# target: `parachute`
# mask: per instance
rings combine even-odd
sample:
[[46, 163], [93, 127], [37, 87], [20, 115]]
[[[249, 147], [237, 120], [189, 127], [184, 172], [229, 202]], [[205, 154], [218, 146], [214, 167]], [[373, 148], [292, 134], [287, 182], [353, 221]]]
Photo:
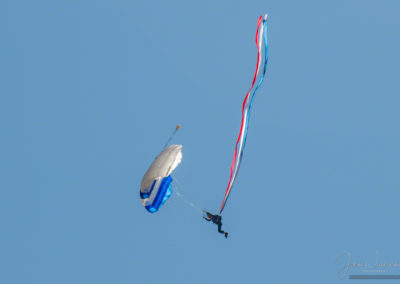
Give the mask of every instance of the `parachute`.
[[[242, 107], [242, 120], [239, 135], [236, 143], [235, 150], [230, 172], [230, 176], [226, 191], [220, 210], [220, 214], [222, 213], [231, 190], [238, 174], [243, 155], [243, 153], [246, 141], [251, 108], [254, 96], [262, 83], [266, 72], [268, 58], [267, 56], [268, 52], [267, 37], [267, 15], [263, 16], [260, 16], [258, 20], [256, 36], [255, 40], [257, 47], [257, 64], [251, 87], [248, 91], [244, 99]], [[262, 73], [260, 70], [262, 65], [263, 65]], [[264, 50], [261, 48], [264, 44]], [[256, 79], [258, 79], [256, 84], [255, 86]]]
[[165, 201], [169, 198], [172, 193], [172, 180], [171, 174], [180, 163], [182, 159], [182, 145], [171, 145], [166, 148], [159, 154], [146, 172], [142, 179], [140, 190], [140, 195], [142, 203], [148, 211], [152, 213], [156, 212]]

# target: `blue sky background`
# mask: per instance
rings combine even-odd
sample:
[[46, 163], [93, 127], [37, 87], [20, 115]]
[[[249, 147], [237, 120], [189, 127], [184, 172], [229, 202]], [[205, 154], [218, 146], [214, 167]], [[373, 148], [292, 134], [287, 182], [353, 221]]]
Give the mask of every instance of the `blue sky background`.
[[[400, 1], [243, 1], [203, 1], [2, 1], [0, 5], [1, 168], [0, 283], [338, 283], [337, 271], [344, 265], [344, 258], [335, 263], [336, 256], [350, 251], [354, 262], [374, 264], [378, 250], [382, 261], [400, 263], [399, 223], [400, 173], [400, 36]], [[138, 192], [142, 176], [177, 124], [183, 125], [173, 142], [183, 144], [183, 160], [175, 173], [179, 192], [200, 207], [216, 212], [223, 198], [240, 123], [241, 103], [250, 84], [256, 61], [255, 31], [258, 15], [269, 13], [270, 61], [266, 79], [254, 102], [246, 148], [240, 173], [223, 215], [224, 228], [231, 234], [227, 240], [216, 232], [216, 226], [203, 221], [199, 212], [174, 195], [157, 214], [149, 214], [141, 205]]]

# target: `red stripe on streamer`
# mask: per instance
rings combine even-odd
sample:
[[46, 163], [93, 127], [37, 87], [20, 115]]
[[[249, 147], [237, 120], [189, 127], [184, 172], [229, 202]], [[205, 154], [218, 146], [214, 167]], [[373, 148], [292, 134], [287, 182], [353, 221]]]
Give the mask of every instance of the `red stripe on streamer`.
[[257, 27], [256, 35], [255, 39], [257, 47], [257, 63], [251, 86], [246, 94], [245, 98], [242, 105], [242, 117], [240, 130], [238, 138], [236, 142], [234, 155], [230, 171], [230, 176], [227, 187], [223, 202], [220, 209], [220, 214], [221, 214], [228, 196], [230, 192], [230, 185], [234, 169], [237, 156], [237, 152], [238, 144], [240, 140], [242, 134], [244, 123], [244, 112], [245, 106], [249, 96], [250, 92], [254, 86], [257, 76], [259, 68], [260, 60], [260, 51], [258, 45], [258, 37], [260, 25], [262, 22], [262, 16], [260, 16], [258, 20]]

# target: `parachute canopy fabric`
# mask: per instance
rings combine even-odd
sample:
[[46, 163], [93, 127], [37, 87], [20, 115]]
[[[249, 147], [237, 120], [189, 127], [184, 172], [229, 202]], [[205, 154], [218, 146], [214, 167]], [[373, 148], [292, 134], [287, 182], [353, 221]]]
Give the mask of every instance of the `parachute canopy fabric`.
[[171, 184], [172, 180], [171, 174], [182, 160], [182, 145], [171, 145], [166, 148], [159, 154], [146, 172], [142, 179], [140, 190], [140, 195], [142, 203], [149, 212], [153, 213], [157, 211], [160, 207], [170, 196], [172, 192]]
[[262, 83], [265, 75], [268, 60], [267, 53], [268, 55], [267, 34], [267, 15], [263, 16], [260, 16], [258, 21], [255, 41], [257, 46], [257, 63], [255, 72], [251, 86], [244, 99], [242, 107], [242, 117], [241, 126], [235, 149], [233, 160], [231, 165], [230, 176], [226, 191], [220, 210], [220, 214], [222, 213], [231, 190], [238, 174], [241, 162], [246, 141], [251, 108], [254, 96]]

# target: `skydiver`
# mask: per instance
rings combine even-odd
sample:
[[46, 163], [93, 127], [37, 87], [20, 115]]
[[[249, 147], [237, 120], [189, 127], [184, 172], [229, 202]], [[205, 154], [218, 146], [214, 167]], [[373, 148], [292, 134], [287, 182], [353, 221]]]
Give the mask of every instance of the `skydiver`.
[[222, 224], [222, 216], [218, 215], [219, 214], [214, 215], [210, 213], [205, 210], [202, 211], [207, 214], [202, 217], [207, 221], [211, 221], [215, 224], [218, 225], [218, 232], [224, 234], [226, 239], [228, 236], [228, 232], [221, 230]]

